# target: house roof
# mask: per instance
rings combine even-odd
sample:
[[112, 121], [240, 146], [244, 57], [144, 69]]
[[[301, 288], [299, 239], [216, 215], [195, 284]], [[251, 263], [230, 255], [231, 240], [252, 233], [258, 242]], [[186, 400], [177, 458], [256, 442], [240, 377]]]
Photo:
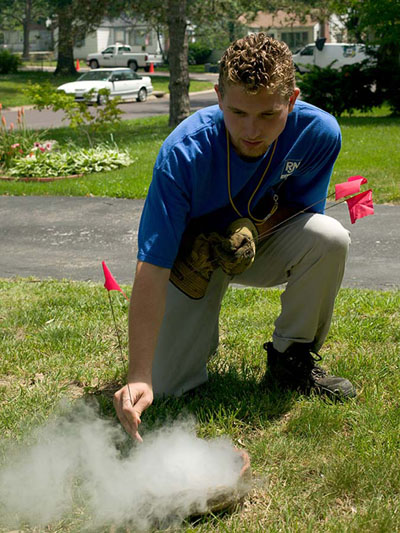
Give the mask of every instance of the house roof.
[[306, 15], [305, 19], [301, 20], [296, 15], [285, 12], [279, 9], [276, 13], [270, 13], [259, 11], [255, 19], [247, 22], [245, 16], [240, 17], [240, 22], [241, 22], [250, 28], [285, 28], [294, 26], [295, 27], [302, 27], [313, 26], [316, 24], [309, 15]]

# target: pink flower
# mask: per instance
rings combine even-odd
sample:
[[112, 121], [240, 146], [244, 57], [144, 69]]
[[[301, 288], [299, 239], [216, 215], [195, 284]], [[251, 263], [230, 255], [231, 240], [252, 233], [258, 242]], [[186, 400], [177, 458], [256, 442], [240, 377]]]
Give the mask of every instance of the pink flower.
[[16, 149], [14, 148], [20, 147], [20, 144], [18, 143], [16, 143], [12, 145], [11, 144], [11, 148]]
[[0, 112], [2, 109], [2, 104], [0, 102]]
[[2, 116], [1, 120], [4, 127], [6, 127], [6, 124], [7, 126], [6, 120], [4, 116]]
[[44, 147], [40, 146], [38, 147], [41, 152], [44, 153], [46, 150]]
[[14, 129], [14, 123], [11, 122], [9, 128], [10, 131], [13, 131]]
[[40, 143], [38, 142], [34, 142], [34, 147], [40, 147]]

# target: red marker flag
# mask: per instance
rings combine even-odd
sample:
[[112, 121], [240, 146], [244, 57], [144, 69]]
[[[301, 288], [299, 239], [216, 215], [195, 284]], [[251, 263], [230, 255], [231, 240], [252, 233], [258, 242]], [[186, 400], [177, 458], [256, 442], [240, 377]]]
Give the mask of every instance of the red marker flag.
[[346, 200], [348, 206], [351, 222], [353, 225], [357, 219], [362, 218], [366, 216], [374, 214], [374, 209], [372, 199], [372, 190], [370, 189]]
[[335, 185], [335, 199], [338, 200], [346, 196], [360, 192], [361, 185], [367, 183], [367, 179], [361, 176], [353, 176], [348, 178], [347, 182], [341, 183]]
[[105, 281], [104, 286], [108, 291], [115, 290], [121, 292], [126, 299], [129, 300], [125, 294], [122, 290], [117, 282], [111, 273], [106, 264], [103, 260], [102, 265], [105, 278]]

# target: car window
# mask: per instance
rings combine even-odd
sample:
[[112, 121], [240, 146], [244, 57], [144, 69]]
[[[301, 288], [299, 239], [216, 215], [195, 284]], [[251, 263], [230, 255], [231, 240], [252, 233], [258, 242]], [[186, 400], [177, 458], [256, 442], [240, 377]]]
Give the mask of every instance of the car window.
[[109, 47], [105, 49], [102, 53], [112, 53], [114, 52], [114, 48], [113, 47]]
[[304, 48], [300, 53], [300, 55], [305, 56], [312, 56], [313, 54], [314, 49], [314, 45], [312, 45]]
[[103, 71], [94, 70], [86, 73], [85, 73], [79, 77], [77, 81], [106, 81], [110, 76], [112, 72], [111, 70]]
[[123, 52], [130, 52], [130, 48], [125, 46], [126, 47], [121, 47], [120, 51], [121, 50]]
[[124, 80], [131, 79], [129, 71], [121, 71], [118, 73], [120, 77], [120, 79]]

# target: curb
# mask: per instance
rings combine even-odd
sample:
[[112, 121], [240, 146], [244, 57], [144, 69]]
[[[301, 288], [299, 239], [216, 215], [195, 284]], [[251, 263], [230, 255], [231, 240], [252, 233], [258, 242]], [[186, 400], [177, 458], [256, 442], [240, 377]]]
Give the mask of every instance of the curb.
[[6, 181], [10, 181], [33, 182], [51, 182], [59, 180], [70, 179], [76, 179], [84, 176], [84, 174], [77, 174], [73, 175], [64, 176], [50, 177], [16, 177], [4, 176], [0, 176], [0, 180]]

